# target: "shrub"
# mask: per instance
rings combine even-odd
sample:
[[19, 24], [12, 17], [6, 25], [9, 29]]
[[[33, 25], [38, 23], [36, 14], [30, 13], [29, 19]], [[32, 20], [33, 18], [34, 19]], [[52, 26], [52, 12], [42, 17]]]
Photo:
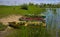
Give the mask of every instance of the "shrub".
[[28, 6], [25, 4], [21, 6], [21, 9], [28, 10]]

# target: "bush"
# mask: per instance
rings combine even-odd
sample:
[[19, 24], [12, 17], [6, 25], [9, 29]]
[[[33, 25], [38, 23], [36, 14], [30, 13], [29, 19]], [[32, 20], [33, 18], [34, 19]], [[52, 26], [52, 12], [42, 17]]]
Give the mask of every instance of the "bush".
[[28, 6], [25, 4], [21, 6], [21, 9], [28, 10]]

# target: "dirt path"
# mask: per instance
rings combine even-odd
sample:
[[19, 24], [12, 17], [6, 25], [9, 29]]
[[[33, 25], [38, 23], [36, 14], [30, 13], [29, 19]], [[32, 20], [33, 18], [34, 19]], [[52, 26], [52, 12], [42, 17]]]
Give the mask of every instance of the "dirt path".
[[10, 15], [6, 17], [0, 19], [0, 23], [1, 22], [6, 25], [8, 24], [8, 22], [18, 21], [19, 18], [23, 16], [20, 15]]

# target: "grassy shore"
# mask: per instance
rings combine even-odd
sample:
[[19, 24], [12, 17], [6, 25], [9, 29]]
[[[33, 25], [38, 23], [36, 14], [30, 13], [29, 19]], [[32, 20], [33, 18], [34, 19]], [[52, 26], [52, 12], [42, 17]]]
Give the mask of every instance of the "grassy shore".
[[[29, 5], [27, 6], [28, 9], [27, 10], [22, 9], [21, 6], [0, 6], [0, 18], [4, 17], [9, 15], [16, 14], [16, 15], [19, 14], [19, 15], [26, 15], [26, 14], [36, 14], [36, 15], [46, 11], [46, 10], [45, 8], [41, 8], [39, 6], [35, 6], [35, 5]], [[38, 34], [38, 37], [39, 37], [39, 35], [40, 33], [39, 33], [40, 31], [39, 30], [41, 30], [38, 28], [37, 31], [39, 31], [39, 32], [36, 33], [33, 32], [37, 30], [33, 30], [33, 28], [29, 28], [29, 27], [22, 27], [22, 29], [17, 29], [18, 30], [14, 29], [14, 31], [11, 32], [12, 33], [5, 37], [29, 37], [30, 36], [30, 37], [35, 37], [35, 36], [37, 37]], [[34, 29], [36, 29], [35, 27]], [[43, 29], [42, 31], [44, 31]], [[32, 31], [29, 30], [32, 30]], [[32, 32], [32, 33], [31, 32]], [[31, 35], [30, 35], [31, 34]]]
[[45, 8], [41, 8], [37, 6], [32, 5], [28, 5], [28, 10], [21, 9], [21, 6], [0, 6], [0, 17], [4, 17], [8, 15], [15, 14], [25, 15], [26, 14], [34, 14], [32, 13], [37, 14], [38, 14], [42, 12], [46, 11]]

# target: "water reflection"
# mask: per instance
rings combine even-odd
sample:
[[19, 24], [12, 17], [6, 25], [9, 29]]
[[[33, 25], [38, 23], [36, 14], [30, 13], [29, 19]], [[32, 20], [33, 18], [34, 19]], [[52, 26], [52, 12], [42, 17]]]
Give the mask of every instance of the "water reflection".
[[59, 37], [60, 25], [60, 8], [47, 8], [46, 17], [47, 30], [47, 31], [51, 33], [51, 37]]

